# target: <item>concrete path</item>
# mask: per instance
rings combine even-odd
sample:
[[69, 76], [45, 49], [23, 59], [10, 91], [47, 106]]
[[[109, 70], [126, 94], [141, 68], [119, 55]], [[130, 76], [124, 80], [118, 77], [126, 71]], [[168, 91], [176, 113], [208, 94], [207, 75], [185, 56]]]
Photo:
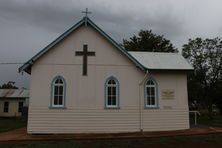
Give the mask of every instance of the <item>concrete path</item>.
[[178, 136], [198, 135], [208, 134], [212, 134], [221, 133], [222, 135], [222, 128], [214, 128], [211, 127], [207, 128], [193, 128], [185, 130], [170, 131], [156, 132], [146, 132], [140, 133], [142, 132], [128, 133], [106, 134], [59, 134], [39, 135], [30, 135], [26, 133], [26, 128], [17, 129], [12, 131], [1, 133], [0, 134], [0, 142], [8, 142], [12, 141], [16, 142], [25, 141], [45, 141], [64, 140], [82, 140], [86, 139], [90, 140], [95, 139], [110, 139], [139, 138], [146, 138], [159, 137]]

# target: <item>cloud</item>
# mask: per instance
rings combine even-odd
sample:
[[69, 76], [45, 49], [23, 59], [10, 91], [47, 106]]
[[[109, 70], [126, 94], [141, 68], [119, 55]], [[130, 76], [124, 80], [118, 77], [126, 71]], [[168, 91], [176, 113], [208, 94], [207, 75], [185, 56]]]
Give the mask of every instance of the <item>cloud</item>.
[[[84, 0], [76, 1], [67, 0], [63, 1], [59, 1], [49, 0], [26, 0], [12, 1], [4, 0], [0, 2], [0, 11], [2, 18], [13, 22], [29, 24], [29, 25], [41, 28], [55, 33], [59, 33], [72, 24], [74, 24], [77, 20], [81, 18], [82, 14], [80, 13], [85, 7], [90, 6], [90, 8], [93, 12], [92, 17], [96, 22], [97, 24], [101, 24], [107, 30], [112, 33], [114, 32], [118, 33], [120, 30], [114, 30], [113, 26], [115, 26], [119, 29], [125, 29], [121, 33], [123, 34], [138, 30], [141, 28], [152, 28], [159, 33], [164, 33], [170, 36], [179, 34], [182, 26], [181, 20], [178, 20], [177, 16], [171, 13], [171, 8], [166, 8], [161, 11], [158, 9], [151, 9], [153, 4], [149, 4], [148, 1], [142, 1], [136, 5], [134, 1], [128, 1], [124, 0], [120, 2], [114, 1], [109, 2], [100, 0], [96, 1], [96, 0], [88, 2]], [[160, 7], [155, 2], [155, 6]]]
[[[58, 36], [81, 19], [85, 15], [80, 12], [87, 7], [94, 13], [90, 17], [93, 21], [112, 37], [119, 42], [122, 42], [122, 38], [128, 38], [134, 34], [137, 34], [140, 29], [152, 29], [154, 33], [162, 35], [169, 39], [180, 49], [183, 44], [187, 43], [188, 38], [193, 38], [198, 36], [203, 37], [209, 37], [220, 36], [222, 32], [222, 20], [220, 19], [222, 15], [222, 8], [221, 10], [222, 1], [218, 0], [211, 1], [209, 0], [139, 0], [114, 0], [110, 1], [104, 0], [64, 0], [60, 1], [50, 0], [1, 0], [0, 3], [0, 53], [0, 62], [23, 62], [31, 57]], [[18, 70], [14, 66], [14, 68], [5, 69], [0, 67], [1, 78], [0, 83], [7, 79], [7, 73], [10, 72], [14, 73]], [[23, 85], [21, 79], [19, 85]], [[17, 79], [18, 75], [14, 74]]]

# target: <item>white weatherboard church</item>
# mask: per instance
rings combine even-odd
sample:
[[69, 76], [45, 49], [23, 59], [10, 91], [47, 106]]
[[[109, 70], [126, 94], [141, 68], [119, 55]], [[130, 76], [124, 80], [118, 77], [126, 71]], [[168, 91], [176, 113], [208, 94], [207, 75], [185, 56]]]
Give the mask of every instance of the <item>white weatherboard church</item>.
[[189, 117], [187, 87], [187, 72], [193, 69], [181, 55], [177, 53], [129, 52], [117, 43], [102, 30], [91, 20], [86, 16], [18, 69], [20, 72], [24, 71], [31, 75], [29, 112], [28, 121], [28, 133], [32, 134], [69, 133], [110, 133], [127, 132], [150, 131], [159, 131], [189, 129]]

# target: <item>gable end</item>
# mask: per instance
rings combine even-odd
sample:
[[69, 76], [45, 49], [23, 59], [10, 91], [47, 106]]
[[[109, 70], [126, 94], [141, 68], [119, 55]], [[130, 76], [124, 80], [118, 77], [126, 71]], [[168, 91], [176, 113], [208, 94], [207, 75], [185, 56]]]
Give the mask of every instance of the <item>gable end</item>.
[[104, 37], [115, 47], [119, 50], [120, 50], [122, 54], [123, 54], [136, 65], [136, 67], [140, 68], [141, 70], [145, 72], [146, 70], [147, 69], [130, 54], [122, 47], [107, 34], [101, 29], [92, 21], [87, 17], [85, 17], [82, 19], [77, 23], [65, 32], [51, 43], [34, 56], [23, 65], [19, 68], [19, 72], [23, 72], [24, 71], [28, 73], [29, 74], [31, 74], [31, 67], [35, 62], [36, 61], [43, 55], [47, 52], [53, 47], [63, 40], [63, 39], [69, 35], [74, 31], [83, 25], [87, 26], [88, 25], [89, 25], [98, 32]]

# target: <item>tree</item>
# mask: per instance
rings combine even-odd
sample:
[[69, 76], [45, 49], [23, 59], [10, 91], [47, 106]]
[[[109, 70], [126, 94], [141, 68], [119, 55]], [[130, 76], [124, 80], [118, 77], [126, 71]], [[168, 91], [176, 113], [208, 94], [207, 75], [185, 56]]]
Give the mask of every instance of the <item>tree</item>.
[[221, 39], [217, 37], [218, 38], [208, 39], [203, 39], [199, 38], [193, 39], [189, 39], [189, 40], [188, 44], [183, 45], [182, 53], [185, 58], [192, 64], [195, 70], [195, 73], [191, 73], [188, 77], [188, 84], [189, 100], [192, 101], [196, 100], [197, 101], [201, 104], [208, 109], [209, 114], [213, 113], [212, 112], [212, 105], [216, 103], [218, 106], [222, 106], [218, 104], [218, 103], [222, 102], [218, 100], [222, 99], [221, 92], [222, 68], [222, 41]]
[[152, 30], [141, 30], [138, 34], [138, 36], [135, 35], [128, 40], [124, 39], [123, 40], [123, 45], [127, 50], [132, 51], [140, 51], [157, 52], [178, 52], [178, 51], [173, 45], [170, 41], [164, 38], [163, 35], [157, 35], [153, 33], [152, 34]]
[[217, 89], [219, 90], [215, 91], [215, 95], [214, 93], [215, 97], [215, 102], [220, 110], [220, 111], [222, 115], [222, 90], [221, 92], [222, 88], [222, 82], [221, 80], [218, 84], [217, 82]]
[[14, 85], [16, 83], [12, 81], [8, 81], [10, 82], [3, 84], [4, 85], [0, 86], [0, 89], [17, 89], [19, 88]]

